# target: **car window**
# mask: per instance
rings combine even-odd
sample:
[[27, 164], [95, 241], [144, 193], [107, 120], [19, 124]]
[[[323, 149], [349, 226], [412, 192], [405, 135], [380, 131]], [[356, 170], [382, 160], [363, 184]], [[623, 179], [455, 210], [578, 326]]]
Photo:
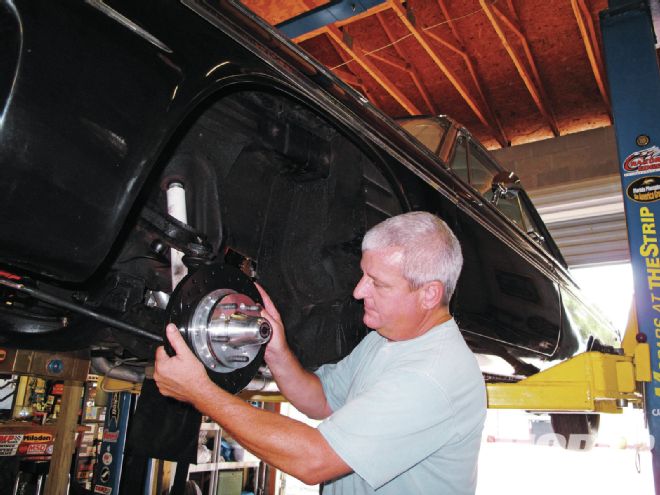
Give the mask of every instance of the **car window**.
[[467, 156], [467, 150], [465, 142], [466, 141], [464, 136], [459, 136], [456, 142], [454, 155], [450, 165], [450, 167], [457, 176], [467, 183], [469, 183], [469, 178]]
[[[531, 238], [552, 253], [542, 233], [543, 231], [534, 220], [534, 216], [531, 213], [527, 204], [520, 193], [499, 196], [495, 205], [498, 209], [523, 231], [528, 234]], [[488, 191], [487, 199], [491, 201], [494, 192]]]
[[479, 149], [472, 143], [467, 144], [467, 138], [461, 135], [457, 139], [455, 147], [454, 155], [450, 163], [450, 167], [456, 175], [476, 189], [484, 198], [489, 199], [492, 197], [491, 189], [492, 185], [492, 180], [498, 171], [496, 167], [492, 165]]
[[529, 207], [520, 194], [516, 192], [499, 196], [496, 202], [493, 201], [493, 191], [492, 186], [493, 180], [499, 169], [484, 153], [481, 149], [461, 134], [456, 141], [454, 156], [450, 165], [455, 174], [476, 189], [485, 200], [493, 204], [508, 218], [516, 225], [546, 249], [550, 250], [542, 233], [543, 231], [533, 220], [534, 216], [529, 212]]
[[472, 143], [470, 143], [468, 157], [469, 183], [483, 196], [484, 196], [491, 191], [493, 177], [495, 176], [498, 170], [494, 166], [489, 163], [486, 157], [482, 155], [481, 151]]
[[[499, 198], [495, 206], [518, 226], [523, 230], [527, 232], [528, 228], [526, 220], [529, 216], [524, 213], [518, 194], [512, 197], [503, 197]], [[492, 192], [490, 192], [489, 199], [492, 197]]]
[[435, 119], [422, 118], [420, 119], [408, 119], [399, 121], [399, 123], [403, 128], [417, 139], [435, 154], [437, 155], [447, 128]]

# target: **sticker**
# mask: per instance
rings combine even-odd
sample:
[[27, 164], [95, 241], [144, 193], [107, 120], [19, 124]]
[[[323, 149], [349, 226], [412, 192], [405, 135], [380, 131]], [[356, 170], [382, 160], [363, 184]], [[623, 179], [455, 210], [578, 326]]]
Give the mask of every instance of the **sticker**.
[[28, 443], [38, 443], [49, 442], [53, 440], [53, 435], [48, 433], [35, 433], [31, 434], [26, 434], [23, 439], [23, 442]]
[[16, 455], [18, 447], [21, 442], [23, 435], [0, 435], [0, 456], [12, 456]]
[[657, 201], [660, 197], [660, 177], [656, 176], [652, 176], [648, 177], [644, 177], [637, 179], [628, 185], [626, 189], [626, 195], [633, 201], [644, 203]]
[[624, 161], [623, 166], [624, 176], [638, 175], [649, 172], [660, 170], [660, 149], [657, 145], [652, 147], [632, 153]]
[[119, 432], [115, 431], [115, 432], [106, 431], [103, 435], [103, 441], [105, 442], [112, 443], [116, 443], [118, 439], [119, 435]]
[[108, 483], [110, 481], [111, 473], [110, 468], [106, 466], [105, 466], [101, 469], [100, 474], [100, 481], [104, 483]]
[[109, 452], [105, 452], [102, 456], [102, 460], [103, 464], [107, 466], [111, 464], [113, 459], [113, 457], [111, 453]]
[[42, 455], [47, 454], [48, 446], [48, 444], [42, 443], [35, 443], [37, 444], [32, 444], [27, 446], [26, 453], [26, 455]]

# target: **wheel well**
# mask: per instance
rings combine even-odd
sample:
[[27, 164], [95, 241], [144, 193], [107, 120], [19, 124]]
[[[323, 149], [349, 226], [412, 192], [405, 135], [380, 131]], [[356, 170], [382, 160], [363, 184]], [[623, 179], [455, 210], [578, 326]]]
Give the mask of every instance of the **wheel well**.
[[[172, 179], [185, 183], [189, 225], [207, 237], [219, 258], [247, 269], [268, 289], [284, 317], [291, 346], [307, 368], [337, 360], [349, 352], [367, 332], [361, 321], [361, 307], [350, 295], [360, 275], [361, 238], [369, 227], [408, 208], [385, 164], [375, 151], [316, 109], [283, 92], [248, 87], [216, 96], [193, 114], [164, 154], [157, 171], [149, 181], [149, 189], [143, 200], [152, 206], [165, 207], [165, 187]], [[156, 290], [167, 290], [167, 270], [146, 256], [154, 239], [135, 221], [114, 263], [115, 269], [137, 258], [132, 269], [148, 280], [147, 287]]]

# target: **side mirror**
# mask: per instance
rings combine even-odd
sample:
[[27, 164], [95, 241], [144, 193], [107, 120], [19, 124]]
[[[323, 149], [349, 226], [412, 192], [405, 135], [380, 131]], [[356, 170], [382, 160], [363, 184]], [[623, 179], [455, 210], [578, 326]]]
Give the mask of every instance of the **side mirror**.
[[492, 196], [491, 202], [496, 206], [500, 199], [512, 199], [516, 197], [521, 187], [519, 178], [515, 173], [507, 171], [503, 171], [498, 173], [494, 176], [491, 184]]

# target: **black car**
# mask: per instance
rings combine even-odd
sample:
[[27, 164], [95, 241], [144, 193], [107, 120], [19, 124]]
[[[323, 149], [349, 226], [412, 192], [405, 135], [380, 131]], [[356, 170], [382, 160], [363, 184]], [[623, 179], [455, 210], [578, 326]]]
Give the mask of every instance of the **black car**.
[[0, 1], [0, 330], [0, 346], [48, 350], [91, 349], [96, 368], [131, 378], [137, 371], [118, 364], [151, 360], [166, 321], [176, 321], [216, 381], [232, 391], [240, 390], [257, 371], [270, 330], [259, 317], [253, 279], [265, 286], [282, 312], [291, 346], [306, 367], [314, 368], [347, 355], [368, 331], [362, 324], [362, 307], [350, 294], [359, 277], [360, 243], [366, 229], [387, 217], [415, 209], [436, 213], [452, 227], [462, 244], [466, 264], [450, 306], [489, 380], [517, 379], [587, 349], [589, 339], [613, 345], [617, 334], [583, 302], [552, 239], [515, 176], [503, 170], [467, 131], [447, 118], [411, 118], [396, 124], [300, 49], [238, 3], [212, 1]]

